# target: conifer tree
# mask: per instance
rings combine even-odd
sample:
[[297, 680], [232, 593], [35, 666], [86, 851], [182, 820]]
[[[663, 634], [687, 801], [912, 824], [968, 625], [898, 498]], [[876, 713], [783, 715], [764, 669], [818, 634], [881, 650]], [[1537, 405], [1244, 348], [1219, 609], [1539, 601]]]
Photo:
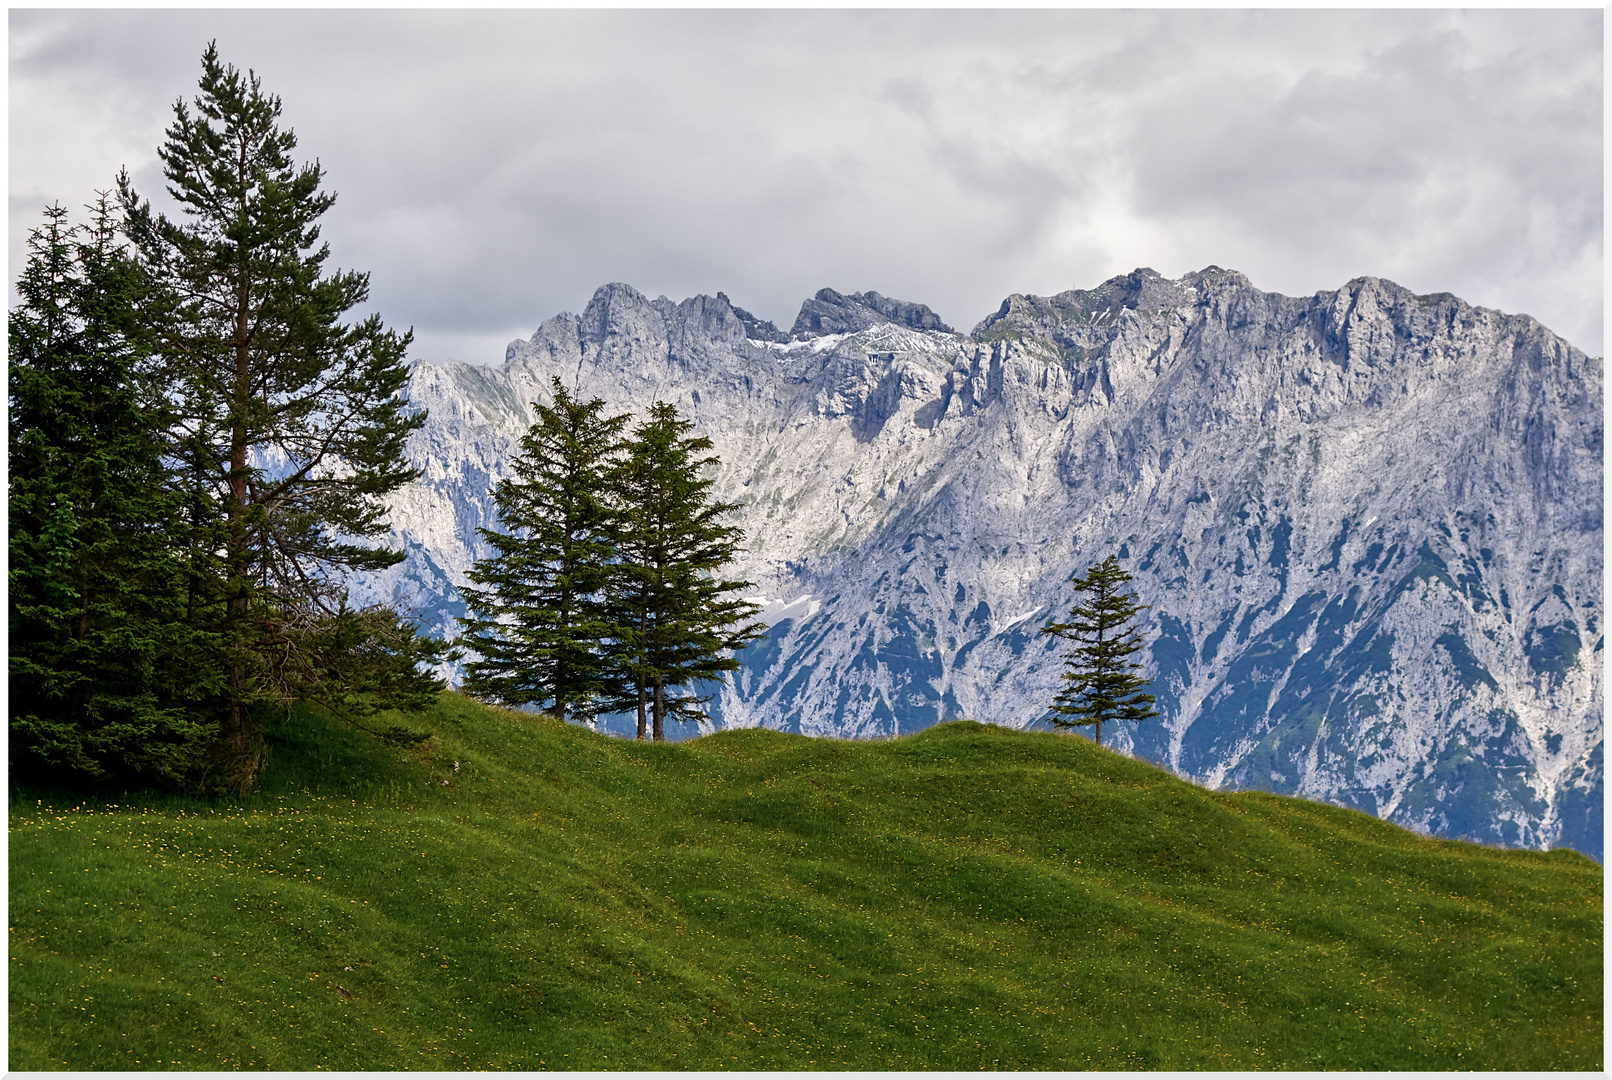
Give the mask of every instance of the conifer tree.
[[91, 779], [137, 778], [179, 785], [191, 779], [217, 733], [211, 707], [223, 684], [209, 635], [190, 624], [185, 566], [170, 531], [182, 508], [168, 476], [158, 435], [165, 423], [142, 384], [152, 372], [132, 317], [142, 276], [117, 243], [114, 212], [102, 194], [88, 228], [68, 226], [64, 209], [53, 206], [28, 240], [30, 259], [16, 286], [22, 303], [8, 317], [9, 493], [9, 692], [14, 767], [52, 769]]
[[462, 641], [481, 655], [468, 665], [464, 689], [513, 705], [549, 703], [557, 717], [591, 720], [606, 689], [604, 645], [614, 634], [603, 600], [604, 583], [614, 554], [614, 521], [605, 479], [620, 448], [627, 415], [606, 416], [604, 400], [576, 401], [556, 376], [552, 385], [552, 405], [533, 404], [539, 416], [522, 440], [520, 454], [509, 463], [514, 476], [501, 481], [494, 492], [503, 531], [480, 530], [498, 554], [478, 561], [468, 576], [475, 586], [461, 591], [474, 616], [465, 620]]
[[1133, 620], [1147, 606], [1137, 604], [1133, 596], [1123, 590], [1133, 577], [1121, 568], [1117, 558], [1111, 555], [1101, 563], [1089, 568], [1085, 576], [1075, 575], [1073, 584], [1090, 599], [1071, 608], [1069, 622], [1049, 624], [1039, 632], [1073, 641], [1075, 646], [1065, 657], [1064, 688], [1056, 697], [1045, 719], [1057, 727], [1094, 726], [1096, 742], [1101, 745], [1102, 723], [1115, 720], [1140, 721], [1160, 715], [1152, 708], [1154, 697], [1141, 691], [1149, 682], [1136, 674], [1141, 666], [1128, 660], [1142, 645], [1142, 633]]
[[721, 522], [737, 505], [713, 501], [710, 490], [715, 480], [707, 471], [718, 459], [700, 456], [713, 447], [709, 438], [688, 436], [693, 423], [679, 417], [674, 404], [657, 403], [634, 433], [615, 478], [619, 516], [609, 595], [618, 634], [609, 653], [615, 680], [612, 707], [636, 711], [638, 739], [652, 731], [655, 742], [664, 741], [665, 719], [697, 720], [697, 707], [710, 698], [690, 691], [691, 684], [717, 679], [740, 664], [724, 651], [737, 649], [766, 632], [752, 620], [759, 608], [736, 595], [751, 584], [713, 576], [736, 556], [743, 539], [742, 529]]
[[[402, 560], [404, 554], [367, 545], [386, 531], [383, 497], [419, 475], [404, 462], [404, 440], [425, 418], [407, 411], [405, 353], [412, 336], [387, 330], [376, 314], [348, 324], [343, 318], [368, 297], [368, 274], [328, 270], [318, 222], [336, 198], [321, 189], [322, 168], [292, 161], [295, 133], [280, 127], [281, 101], [263, 91], [258, 77], [220, 62], [215, 45], [208, 45], [194, 110], [179, 100], [160, 155], [171, 196], [184, 213], [173, 221], [136, 196], [126, 175], [118, 179], [126, 230], [154, 287], [141, 312], [165, 365], [171, 411], [169, 453], [186, 484], [195, 606], [223, 642], [226, 688], [214, 782], [244, 791], [262, 766], [262, 741], [252, 706], [317, 689], [330, 702], [348, 696], [341, 682], [350, 663], [328, 649], [361, 627], [391, 629], [365, 641], [370, 660], [383, 663], [405, 685], [416, 677], [416, 663], [443, 655], [438, 643], [425, 642], [393, 614], [334, 626], [345, 607], [341, 576], [349, 570], [378, 570]], [[388, 686], [368, 667], [369, 686]]]

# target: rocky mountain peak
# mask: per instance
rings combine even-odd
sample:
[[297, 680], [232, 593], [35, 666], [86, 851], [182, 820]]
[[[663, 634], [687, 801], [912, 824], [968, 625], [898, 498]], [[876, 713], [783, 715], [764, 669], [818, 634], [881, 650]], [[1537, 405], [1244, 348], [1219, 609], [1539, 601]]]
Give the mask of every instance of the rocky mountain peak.
[[1244, 275], [1212, 266], [1173, 282], [1146, 266], [1112, 278], [1091, 290], [1069, 290], [1049, 297], [1014, 294], [1004, 300], [997, 312], [978, 323], [972, 333], [980, 341], [1029, 334], [1057, 339], [1066, 337], [1071, 327], [1107, 322], [1111, 325], [1115, 315], [1126, 310], [1147, 314], [1189, 308], [1197, 302], [1200, 282], [1223, 289], [1249, 285]]
[[1255, 289], [1252, 283], [1245, 275], [1238, 271], [1224, 268], [1212, 264], [1199, 271], [1194, 271], [1184, 274], [1179, 283], [1199, 290], [1212, 289]]
[[803, 338], [862, 331], [881, 324], [892, 323], [912, 329], [954, 333], [927, 305], [888, 298], [876, 292], [857, 293], [847, 296], [825, 287], [803, 304], [791, 331], [792, 338]]
[[630, 284], [619, 282], [599, 286], [580, 317], [580, 323], [585, 333], [598, 341], [619, 329], [619, 323], [624, 316], [630, 318], [632, 313], [638, 313], [651, 306], [649, 299]]

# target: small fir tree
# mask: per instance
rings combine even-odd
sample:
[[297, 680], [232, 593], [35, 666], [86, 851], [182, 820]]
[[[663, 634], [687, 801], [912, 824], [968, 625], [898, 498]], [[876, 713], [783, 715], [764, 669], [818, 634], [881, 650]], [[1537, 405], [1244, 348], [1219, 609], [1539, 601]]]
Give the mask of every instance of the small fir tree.
[[493, 493], [504, 531], [480, 530], [498, 554], [477, 562], [468, 577], [478, 587], [461, 590], [474, 616], [465, 620], [462, 640], [481, 656], [468, 665], [464, 689], [512, 705], [548, 703], [557, 717], [592, 721], [606, 686], [604, 645], [615, 634], [602, 598], [608, 567], [614, 557], [614, 522], [606, 479], [619, 452], [627, 415], [606, 416], [604, 400], [576, 401], [556, 376], [552, 385], [553, 405], [534, 404], [538, 417], [522, 440], [520, 454], [509, 463], [515, 476], [501, 481]]
[[266, 690], [280, 701], [311, 701], [360, 730], [392, 744], [416, 745], [430, 736], [394, 723], [376, 729], [366, 720], [383, 711], [421, 712], [437, 700], [445, 684], [428, 665], [459, 658], [460, 653], [444, 642], [422, 637], [417, 623], [382, 603], [354, 610], [343, 597], [338, 597], [332, 611], [311, 606], [284, 609], [287, 620], [277, 626], [280, 655], [265, 671]]
[[1077, 589], [1089, 597], [1071, 609], [1069, 622], [1050, 624], [1039, 632], [1073, 641], [1075, 647], [1065, 655], [1064, 688], [1056, 697], [1045, 720], [1058, 727], [1094, 726], [1096, 742], [1101, 745], [1102, 723], [1116, 720], [1139, 721], [1158, 716], [1152, 695], [1142, 692], [1149, 682], [1137, 674], [1141, 666], [1128, 659], [1142, 647], [1142, 635], [1134, 618], [1148, 608], [1123, 589], [1132, 579], [1113, 555], [1072, 580]]
[[146, 391], [151, 362], [133, 320], [142, 274], [117, 243], [114, 214], [103, 194], [88, 228], [69, 227], [64, 209], [54, 206], [28, 240], [29, 260], [16, 286], [21, 302], [8, 318], [9, 498], [9, 697], [14, 766], [62, 771], [87, 779], [139, 779], [182, 785], [195, 775], [218, 730], [210, 715], [223, 683], [212, 638], [189, 621], [186, 567], [170, 533], [183, 508], [162, 457], [160, 399]]
[[721, 522], [737, 505], [712, 500], [714, 457], [702, 457], [713, 446], [709, 438], [688, 436], [693, 426], [670, 403], [657, 403], [634, 433], [612, 485], [619, 500], [615, 558], [607, 586], [616, 634], [608, 652], [614, 687], [610, 706], [637, 713], [637, 737], [664, 741], [666, 718], [694, 721], [701, 715], [697, 707], [710, 698], [690, 691], [691, 685], [717, 679], [740, 664], [728, 653], [765, 634], [764, 626], [752, 621], [760, 608], [737, 595], [752, 586], [748, 582], [720, 579], [713, 575], [735, 557], [743, 541], [743, 529]]

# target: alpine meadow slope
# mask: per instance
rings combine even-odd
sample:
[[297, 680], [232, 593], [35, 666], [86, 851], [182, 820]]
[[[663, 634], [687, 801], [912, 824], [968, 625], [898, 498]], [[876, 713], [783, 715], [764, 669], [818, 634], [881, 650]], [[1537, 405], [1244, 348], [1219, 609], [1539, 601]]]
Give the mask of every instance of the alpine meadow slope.
[[1418, 836], [1356, 812], [1262, 793], [1210, 792], [1086, 740], [956, 721], [898, 739], [851, 743], [749, 728], [673, 745], [613, 739], [546, 715], [495, 710], [448, 692], [420, 717], [393, 717], [431, 729], [432, 739], [408, 751], [386, 746], [317, 710], [294, 707], [265, 725], [272, 750], [261, 787], [238, 801], [175, 793], [85, 794], [25, 784], [11, 792], [10, 1067], [17, 1070], [867, 1070], [966, 1069], [1601, 1070], [1603, 1063], [1603, 869], [1575, 852], [1506, 851]]
[[1148, 269], [1049, 297], [1015, 295], [965, 335], [919, 304], [823, 289], [787, 334], [734, 306], [725, 295], [649, 299], [624, 283], [602, 286], [581, 314], [560, 313], [508, 348], [502, 367], [416, 362], [408, 393], [430, 416], [409, 447], [422, 479], [391, 497], [392, 542], [407, 549], [407, 562], [357, 582], [356, 595], [414, 608], [434, 632], [452, 636], [466, 570], [486, 552], [475, 530], [493, 525], [491, 491], [555, 374], [575, 392], [642, 415], [654, 401], [674, 402], [722, 458], [714, 495], [737, 503], [748, 547], [732, 574], [755, 582], [773, 627], [712, 702], [711, 724], [855, 737], [905, 733], [960, 716], [1019, 729], [1042, 718], [1059, 685], [1059, 644], [1037, 630], [1065, 616], [1075, 599], [1071, 575], [1116, 553], [1149, 611], [1147, 665], [1162, 718], [1104, 733], [1110, 744], [1214, 787], [1259, 788], [1358, 808], [1419, 831], [1500, 844], [1602, 852], [1602, 365], [1528, 317], [1475, 308], [1448, 294], [1421, 296], [1371, 277], [1302, 299], [1258, 291], [1242, 274], [1213, 267], [1170, 281]]

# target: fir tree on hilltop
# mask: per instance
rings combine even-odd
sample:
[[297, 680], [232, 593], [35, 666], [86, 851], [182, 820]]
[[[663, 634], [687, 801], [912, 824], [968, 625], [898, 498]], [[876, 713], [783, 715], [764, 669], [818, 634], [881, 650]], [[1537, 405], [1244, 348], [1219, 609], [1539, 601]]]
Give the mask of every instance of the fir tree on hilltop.
[[730, 653], [765, 634], [765, 627], [753, 621], [759, 606], [736, 595], [752, 587], [749, 582], [719, 579], [714, 574], [737, 556], [744, 530], [722, 521], [738, 507], [712, 499], [714, 457], [702, 457], [713, 445], [707, 437], [689, 435], [693, 422], [679, 416], [674, 404], [657, 402], [626, 445], [627, 454], [615, 471], [613, 487], [618, 500], [617, 553], [607, 585], [607, 597], [619, 633], [610, 651], [613, 680], [613, 707], [637, 712], [637, 736], [663, 742], [666, 718], [694, 721], [708, 696], [688, 691], [691, 684], [718, 679], [741, 665]]
[[622, 451], [621, 434], [628, 421], [627, 415], [605, 416], [603, 400], [576, 401], [556, 376], [552, 383], [553, 405], [534, 404], [538, 417], [522, 440], [520, 453], [509, 461], [513, 477], [501, 481], [493, 492], [502, 530], [480, 530], [498, 554], [478, 561], [468, 575], [474, 586], [460, 591], [475, 616], [464, 620], [463, 641], [480, 655], [466, 667], [465, 691], [512, 705], [549, 704], [557, 717], [591, 721], [608, 686], [604, 645], [615, 633], [604, 599], [604, 587], [615, 552], [615, 513], [607, 486], [614, 460]]
[[1138, 721], [1157, 717], [1153, 696], [1142, 691], [1149, 683], [1137, 673], [1142, 667], [1128, 659], [1142, 647], [1142, 635], [1134, 618], [1148, 607], [1136, 603], [1134, 597], [1123, 589], [1133, 577], [1121, 568], [1117, 557], [1112, 555], [1073, 579], [1074, 586], [1090, 598], [1073, 606], [1068, 622], [1049, 624], [1039, 632], [1074, 642], [1074, 647], [1065, 655], [1064, 687], [1051, 704], [1046, 720], [1058, 728], [1093, 725], [1096, 742], [1101, 745], [1102, 723], [1113, 721]]

